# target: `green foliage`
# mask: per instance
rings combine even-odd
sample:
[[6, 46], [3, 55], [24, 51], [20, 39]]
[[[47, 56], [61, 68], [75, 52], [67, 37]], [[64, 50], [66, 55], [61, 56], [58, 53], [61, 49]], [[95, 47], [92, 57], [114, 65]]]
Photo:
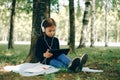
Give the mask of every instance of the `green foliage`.
[[26, 12], [26, 14], [27, 14], [31, 13], [33, 9], [32, 4], [32, 2], [25, 0], [19, 0], [21, 1], [17, 1], [16, 8], [17, 12], [16, 10], [17, 13]]
[[51, 4], [53, 5], [58, 4], [58, 0], [51, 0]]
[[54, 12], [58, 13], [59, 11], [59, 0], [50, 0], [51, 2], [51, 10]]
[[96, 8], [95, 6], [96, 9], [100, 8], [100, 11], [102, 9], [104, 5], [103, 0], [95, 0], [95, 2]]
[[34, 1], [32, 0], [27, 0], [28, 3], [32, 3]]

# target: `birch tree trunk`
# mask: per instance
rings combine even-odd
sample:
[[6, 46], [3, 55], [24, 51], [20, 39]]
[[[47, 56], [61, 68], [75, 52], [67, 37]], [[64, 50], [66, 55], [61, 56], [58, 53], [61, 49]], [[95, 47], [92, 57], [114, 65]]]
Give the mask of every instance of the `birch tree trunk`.
[[116, 36], [116, 42], [119, 42], [120, 40], [120, 26], [119, 28], [120, 24], [118, 27], [117, 25]]
[[105, 47], [109, 46], [108, 45], [108, 0], [106, 0], [105, 9]]
[[86, 0], [85, 5], [85, 9], [83, 17], [83, 24], [82, 28], [81, 33], [80, 43], [78, 47], [79, 48], [85, 47], [86, 38], [87, 34], [87, 30], [89, 19], [90, 7], [91, 9], [90, 5], [91, 7], [90, 0]]
[[92, 8], [91, 15], [91, 34], [90, 43], [91, 41], [90, 47], [93, 47], [94, 45], [94, 28], [95, 16], [95, 0], [92, 0], [92, 4], [90, 5], [92, 5], [91, 10]]

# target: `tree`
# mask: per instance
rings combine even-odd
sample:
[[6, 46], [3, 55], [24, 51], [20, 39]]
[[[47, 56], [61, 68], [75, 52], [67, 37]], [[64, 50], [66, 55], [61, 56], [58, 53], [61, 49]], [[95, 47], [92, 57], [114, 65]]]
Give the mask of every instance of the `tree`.
[[72, 52], [75, 52], [75, 19], [74, 15], [75, 17], [74, 12], [74, 0], [69, 0], [69, 15], [70, 13], [69, 17], [70, 23], [70, 28], [69, 41], [69, 46]]
[[44, 19], [48, 17], [50, 17], [50, 8], [48, 7], [50, 7], [49, 3], [50, 5], [50, 0], [33, 0], [33, 14], [32, 27], [31, 40], [31, 44], [29, 53], [25, 61], [26, 62], [37, 62], [38, 60], [35, 55], [35, 48], [36, 42], [38, 38], [42, 33], [40, 24], [42, 21]]
[[94, 22], [95, 18], [95, 0], [92, 0], [92, 4], [90, 5], [92, 5], [91, 18], [91, 35], [90, 40], [91, 42], [90, 47], [93, 47], [94, 45], [94, 24], [95, 20]]
[[109, 46], [108, 45], [108, 0], [104, 0], [106, 1], [105, 8], [105, 47]]
[[80, 43], [78, 47], [79, 48], [85, 47], [86, 38], [87, 32], [87, 28], [89, 20], [89, 19], [90, 5], [91, 5], [90, 0], [86, 0], [85, 5], [85, 9], [83, 17], [83, 23], [82, 21], [83, 25], [82, 27], [81, 34]]
[[12, 0], [12, 7], [11, 12], [10, 25], [9, 36], [8, 49], [13, 49], [13, 36], [14, 24], [15, 11], [16, 0]]
[[79, 20], [82, 12], [81, 13], [80, 4], [80, 0], [78, 0], [77, 3], [77, 10], [76, 15], [76, 19]]

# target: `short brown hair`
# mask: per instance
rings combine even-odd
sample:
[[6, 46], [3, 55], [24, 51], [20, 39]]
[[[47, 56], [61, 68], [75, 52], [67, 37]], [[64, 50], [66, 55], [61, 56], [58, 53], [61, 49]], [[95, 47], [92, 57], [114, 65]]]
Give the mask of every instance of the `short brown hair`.
[[52, 18], [46, 18], [43, 22], [42, 26], [45, 28], [53, 25], [56, 26], [56, 23], [54, 19]]

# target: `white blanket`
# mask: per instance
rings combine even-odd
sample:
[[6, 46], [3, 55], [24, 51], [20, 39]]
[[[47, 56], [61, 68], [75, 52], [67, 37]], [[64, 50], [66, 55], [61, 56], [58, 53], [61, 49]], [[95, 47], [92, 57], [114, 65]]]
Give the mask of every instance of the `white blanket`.
[[[12, 71], [18, 73], [23, 76], [34, 76], [44, 74], [48, 74], [58, 72], [60, 69], [54, 67], [49, 65], [45, 65], [38, 62], [39, 63], [24, 63], [19, 65], [13, 66], [6, 66], [5, 65], [4, 70], [8, 71]], [[82, 71], [89, 72], [103, 72], [103, 70], [97, 70], [91, 69], [87, 67], [83, 67]]]

